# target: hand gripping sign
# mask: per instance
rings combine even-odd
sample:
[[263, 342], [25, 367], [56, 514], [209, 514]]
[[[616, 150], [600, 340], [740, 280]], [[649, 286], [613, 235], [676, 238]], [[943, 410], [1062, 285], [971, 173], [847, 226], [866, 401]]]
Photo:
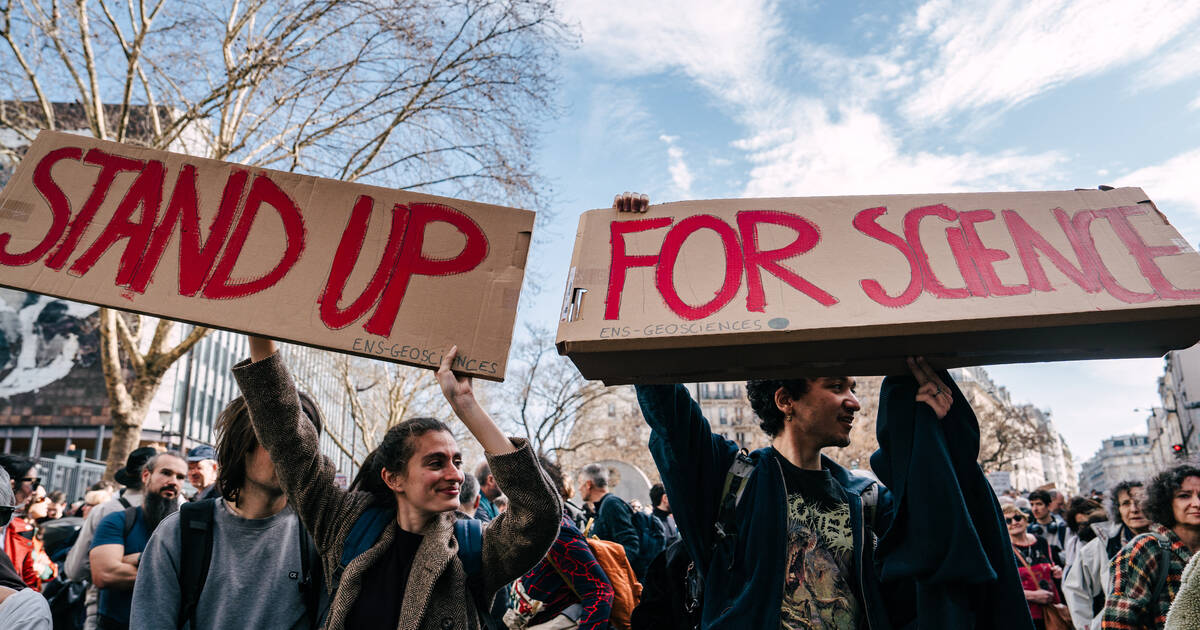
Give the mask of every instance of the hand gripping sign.
[[1200, 258], [1138, 188], [1122, 190], [694, 201], [653, 206], [647, 214], [621, 214], [611, 209], [588, 211], [581, 219], [558, 335], [558, 350], [572, 358], [585, 376], [611, 383], [742, 379], [747, 377], [832, 373], [878, 374], [904, 370], [903, 357], [920, 353], [946, 366], [1111, 357], [1156, 356], [1200, 339]]
[[490, 380], [503, 379], [533, 222], [533, 212], [230, 164], [59, 133], [41, 132], [0, 196], [0, 285], [408, 364], [436, 368], [443, 352], [453, 344], [460, 346], [456, 369]]

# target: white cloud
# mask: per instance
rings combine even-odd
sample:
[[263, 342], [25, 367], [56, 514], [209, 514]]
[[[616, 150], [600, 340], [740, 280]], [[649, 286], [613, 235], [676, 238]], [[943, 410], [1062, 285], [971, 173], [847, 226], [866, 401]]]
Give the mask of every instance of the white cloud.
[[920, 7], [915, 18], [905, 27], [905, 34], [916, 54], [904, 62], [917, 73], [920, 84], [902, 106], [904, 114], [912, 122], [937, 122], [952, 114], [990, 106], [1011, 107], [1070, 80], [1093, 75], [1147, 57], [1180, 34], [1190, 32], [1189, 26], [1200, 17], [1200, 3], [1189, 0], [1163, 0], [1153, 5], [1125, 0], [1038, 0], [1030, 2], [1015, 0], [978, 0], [971, 2], [932, 0]]
[[771, 89], [765, 78], [775, 64], [769, 52], [770, 42], [781, 33], [773, 0], [716, 0], [700, 3], [677, 0], [662, 0], [651, 3], [629, 0], [594, 2], [587, 0], [565, 0], [563, 8], [567, 19], [579, 21], [583, 40], [579, 52], [610, 72], [623, 76], [641, 76], [678, 70], [727, 101], [746, 103], [756, 101]]
[[1193, 35], [1182, 38], [1178, 45], [1153, 60], [1145, 70], [1139, 74], [1139, 84], [1143, 86], [1158, 87], [1167, 85], [1196, 76], [1200, 76], [1200, 39]]
[[1192, 110], [1200, 110], [1200, 94], [1194, 100], [1189, 103], [1188, 108]]
[[1168, 217], [1174, 217], [1181, 212], [1188, 213], [1187, 220], [1176, 219], [1177, 225], [1194, 244], [1200, 237], [1200, 233], [1187, 233], [1189, 227], [1198, 225], [1200, 221], [1200, 188], [1196, 184], [1200, 176], [1200, 147], [1173, 157], [1162, 163], [1142, 168], [1118, 178], [1116, 185], [1141, 187]]
[[753, 166], [745, 189], [748, 196], [784, 196], [907, 193], [1044, 188], [1052, 179], [1065, 156], [1052, 152], [1031, 155], [1011, 151], [998, 154], [905, 152], [894, 132], [879, 115], [860, 109], [843, 110], [835, 121], [824, 106], [813, 100], [795, 108], [791, 116], [756, 136], [736, 143], [735, 147], [745, 150]]
[[684, 151], [676, 145], [677, 137], [663, 134], [658, 137], [667, 145], [668, 163], [668, 169], [677, 194], [681, 198], [691, 198], [691, 188], [694, 178], [684, 158]]

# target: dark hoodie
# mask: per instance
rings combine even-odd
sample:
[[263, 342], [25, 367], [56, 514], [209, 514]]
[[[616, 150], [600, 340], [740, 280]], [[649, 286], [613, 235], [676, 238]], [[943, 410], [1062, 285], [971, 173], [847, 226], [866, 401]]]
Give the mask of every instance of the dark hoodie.
[[[910, 376], [887, 378], [883, 383], [877, 431], [881, 448], [872, 458], [872, 467], [886, 487], [879, 487], [874, 530], [882, 536], [874, 552], [863, 520], [862, 493], [874, 482], [852, 474], [824, 456], [821, 465], [846, 492], [854, 544], [851, 583], [863, 607], [862, 627], [877, 630], [901, 629], [982, 628], [1029, 630], [1033, 628], [996, 500], [976, 460], [979, 447], [978, 424], [968, 404], [944, 370], [940, 377], [949, 384], [956, 402], [940, 424], [927, 404], [915, 402], [916, 381]], [[738, 445], [714, 433], [683, 385], [637, 386], [639, 402], [652, 432], [649, 445], [663, 480], [684, 544], [705, 577], [702, 617], [704, 628], [778, 629], [784, 589], [787, 491], [775, 449], [765, 448], [750, 454], [755, 464], [734, 517], [739, 535], [732, 544], [714, 548], [714, 528], [726, 475], [738, 451]]]

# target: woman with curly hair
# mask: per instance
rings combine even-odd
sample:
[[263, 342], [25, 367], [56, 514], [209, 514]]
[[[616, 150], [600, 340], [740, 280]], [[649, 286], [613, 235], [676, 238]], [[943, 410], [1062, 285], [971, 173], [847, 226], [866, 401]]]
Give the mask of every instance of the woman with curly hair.
[[1137, 536], [1118, 553], [1112, 564], [1112, 590], [1107, 599], [1101, 628], [1105, 630], [1163, 629], [1170, 605], [1180, 588], [1182, 573], [1192, 554], [1200, 548], [1200, 469], [1190, 465], [1182, 465], [1156, 475], [1148, 485], [1143, 511], [1153, 523], [1147, 533]]

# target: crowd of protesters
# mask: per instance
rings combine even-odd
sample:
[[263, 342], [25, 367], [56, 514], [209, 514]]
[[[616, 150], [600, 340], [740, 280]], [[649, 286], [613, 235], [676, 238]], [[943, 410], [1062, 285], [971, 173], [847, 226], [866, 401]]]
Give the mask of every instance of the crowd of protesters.
[[[932, 473], [958, 455], [955, 440], [925, 441], [921, 432], [951, 434], [951, 423], [971, 416], [953, 381], [917, 362], [910, 378], [890, 378], [883, 388], [879, 431], [907, 436], [903, 454], [889, 453], [886, 443], [871, 461], [877, 478], [845, 471], [820, 453], [823, 448], [846, 444], [858, 405], [851, 377], [748, 381], [746, 393], [773, 445], [750, 455], [714, 433], [683, 386], [638, 386], [638, 397], [652, 432], [650, 447], [663, 479], [644, 498], [627, 501], [611, 492], [610, 471], [600, 464], [585, 466], [573, 477], [519, 439], [506, 439], [474, 398], [470, 380], [441, 367], [437, 379], [456, 414], [485, 448], [487, 459], [469, 473], [446, 424], [434, 418], [413, 418], [391, 428], [346, 491], [317, 446], [324, 419], [312, 400], [297, 391], [270, 340], [253, 339], [250, 359], [234, 368], [245, 395], [229, 403], [216, 422], [218, 444], [180, 453], [147, 446], [133, 451], [112, 482], [99, 482], [73, 503], [42, 485], [36, 459], [0, 455], [0, 541], [0, 628], [512, 628], [528, 630], [634, 628], [903, 628], [929, 615], [932, 627], [1020, 627], [1107, 630], [1185, 628], [1200, 608], [1200, 572], [1191, 556], [1200, 543], [1200, 468], [1182, 465], [1145, 480], [1124, 480], [1105, 494], [1070, 498], [1053, 489], [993, 494], [918, 512], [932, 492], [928, 475], [908, 485], [906, 475]], [[996, 576], [973, 584], [1024, 595], [1019, 609], [998, 595], [989, 605], [973, 599], [963, 566]], [[970, 556], [971, 544], [957, 539], [968, 522], [980, 541], [1001, 541], [1006, 561]], [[906, 528], [936, 526], [943, 535], [896, 542]], [[983, 474], [946, 467], [965, 491]], [[74, 522], [69, 538], [49, 536], [56, 523]]]
[[[183, 453], [145, 446], [132, 452], [112, 483], [99, 483], [75, 502], [42, 486], [36, 459], [0, 455], [0, 629], [45, 628], [490, 629], [521, 630], [863, 628], [871, 630], [918, 628], [1129, 630], [1194, 627], [1200, 611], [1200, 468], [1183, 465], [1085, 497], [1068, 497], [1052, 489], [996, 494], [977, 464], [979, 437], [976, 415], [947, 372], [910, 358], [908, 374], [886, 377], [881, 387], [871, 474], [844, 469], [822, 451], [847, 446], [859, 407], [853, 376], [748, 380], [746, 397], [771, 445], [751, 453], [714, 432], [684, 385], [638, 385], [636, 395], [651, 432], [649, 446], [662, 482], [628, 501], [615, 493], [609, 468], [593, 463], [572, 476], [521, 438], [507, 438], [476, 399], [471, 379], [451, 371], [457, 349], [447, 351], [435, 378], [452, 411], [486, 453], [484, 461], [469, 469], [448, 424], [431, 417], [410, 418], [388, 429], [347, 488], [340, 487], [333, 464], [320, 454], [322, 410], [296, 386], [273, 341], [251, 336], [249, 357], [232, 368], [242, 395], [229, 402], [216, 421], [216, 443]], [[626, 193], [613, 202], [618, 211], [642, 211], [647, 198]]]

